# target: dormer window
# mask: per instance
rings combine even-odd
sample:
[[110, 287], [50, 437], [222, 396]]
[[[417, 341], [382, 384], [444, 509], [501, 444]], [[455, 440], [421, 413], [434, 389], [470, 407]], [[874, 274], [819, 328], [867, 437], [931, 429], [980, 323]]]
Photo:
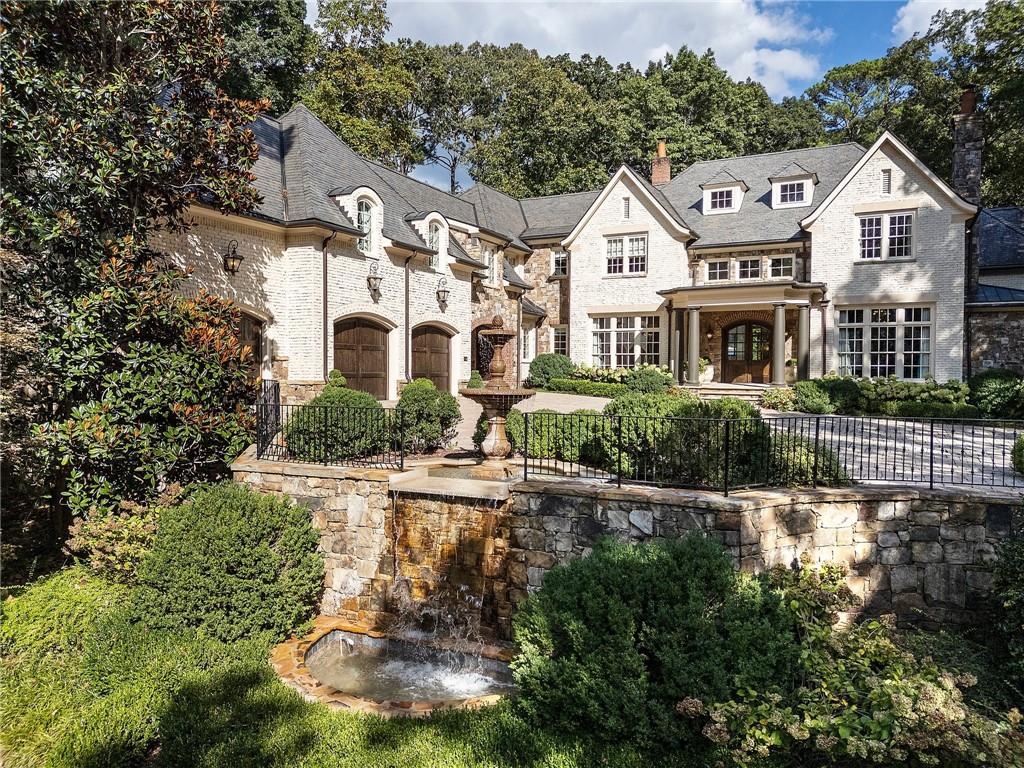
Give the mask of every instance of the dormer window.
[[428, 246], [435, 252], [430, 254], [429, 259], [429, 264], [431, 268], [437, 268], [439, 264], [439, 253], [441, 249], [442, 237], [442, 225], [438, 222], [432, 222], [429, 227], [428, 234]]
[[711, 210], [727, 210], [733, 208], [733, 189], [723, 189], [721, 190], [712, 190], [710, 194]]
[[779, 197], [780, 204], [784, 205], [789, 204], [803, 203], [805, 199], [805, 184], [802, 180], [798, 182], [787, 182], [780, 184]]
[[357, 247], [359, 251], [365, 254], [371, 253], [373, 248], [373, 205], [368, 199], [360, 199], [357, 204], [357, 227], [363, 234], [359, 238], [357, 242]]
[[772, 185], [772, 208], [800, 207], [810, 205], [813, 194], [813, 187], [818, 181], [817, 176], [796, 162], [790, 162], [768, 178]]

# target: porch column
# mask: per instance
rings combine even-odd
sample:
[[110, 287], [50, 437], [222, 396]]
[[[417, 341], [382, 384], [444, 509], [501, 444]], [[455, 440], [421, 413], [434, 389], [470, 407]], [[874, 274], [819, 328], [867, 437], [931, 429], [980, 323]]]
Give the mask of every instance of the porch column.
[[700, 307], [689, 307], [688, 314], [687, 370], [687, 384], [695, 386], [699, 384], [699, 355], [700, 333]]
[[684, 342], [685, 338], [684, 334], [685, 322], [685, 311], [681, 309], [673, 309], [674, 318], [673, 329], [673, 342], [675, 345], [675, 353], [673, 359], [673, 373], [675, 381], [680, 384], [684, 383], [683, 363], [685, 346]]
[[771, 382], [773, 386], [785, 386], [785, 363], [786, 359], [785, 352], [785, 312], [786, 304], [782, 303], [773, 304], [774, 308], [773, 335], [771, 371]]
[[798, 379], [803, 380], [809, 378], [810, 356], [810, 305], [802, 305], [799, 307], [798, 352], [797, 356], [798, 362]]

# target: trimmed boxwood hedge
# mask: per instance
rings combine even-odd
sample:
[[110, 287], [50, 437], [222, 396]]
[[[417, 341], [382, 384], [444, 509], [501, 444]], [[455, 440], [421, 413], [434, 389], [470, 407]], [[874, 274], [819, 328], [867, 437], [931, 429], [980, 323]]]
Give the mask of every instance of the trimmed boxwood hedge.
[[631, 391], [628, 385], [622, 384], [599, 382], [581, 379], [573, 379], [557, 377], [550, 380], [547, 387], [549, 391], [561, 392], [591, 396], [612, 398]]

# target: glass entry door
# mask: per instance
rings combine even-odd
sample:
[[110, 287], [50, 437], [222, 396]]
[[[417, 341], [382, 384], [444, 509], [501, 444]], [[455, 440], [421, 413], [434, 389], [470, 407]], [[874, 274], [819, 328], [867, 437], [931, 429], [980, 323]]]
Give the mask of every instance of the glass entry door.
[[723, 335], [723, 381], [731, 383], [764, 383], [770, 381], [771, 339], [771, 327], [758, 323], [739, 323], [726, 329]]

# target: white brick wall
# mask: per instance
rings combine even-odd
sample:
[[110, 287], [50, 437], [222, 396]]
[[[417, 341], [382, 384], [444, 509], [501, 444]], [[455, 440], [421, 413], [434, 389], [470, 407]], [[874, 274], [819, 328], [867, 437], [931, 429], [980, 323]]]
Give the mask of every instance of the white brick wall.
[[[323, 380], [322, 234], [316, 233], [292, 234], [239, 220], [202, 212], [195, 214], [196, 225], [185, 234], [159, 233], [151, 240], [152, 247], [170, 254], [178, 264], [190, 264], [194, 270], [191, 286], [204, 286], [212, 293], [229, 298], [266, 321], [264, 374], [269, 376], [271, 358], [287, 358], [289, 382], [314, 382]], [[405, 257], [385, 254], [383, 247], [376, 249], [377, 260], [358, 252], [354, 238], [339, 235], [328, 248], [328, 309], [327, 368], [333, 368], [333, 324], [338, 319], [355, 316], [373, 317], [392, 329], [389, 334], [388, 399], [397, 397], [398, 382], [406, 376], [405, 323]], [[426, 256], [418, 254], [410, 264], [410, 327], [426, 323], [437, 324], [452, 333], [452, 391], [469, 376], [470, 298], [470, 272], [451, 268], [451, 260], [446, 258], [436, 271], [428, 268]], [[221, 258], [232, 238], [239, 241], [238, 251], [244, 258], [237, 276], [224, 273]], [[382, 279], [380, 297], [375, 301], [368, 290], [366, 278], [374, 262]], [[439, 307], [436, 292], [440, 278], [445, 276], [450, 294], [446, 308]]]
[[[811, 280], [826, 282], [831, 303], [827, 316], [825, 371], [837, 369], [835, 349], [835, 312], [845, 305], [875, 306], [920, 303], [934, 306], [932, 372], [938, 381], [962, 378], [964, 270], [964, 222], [939, 189], [897, 152], [883, 145], [812, 226]], [[898, 262], [868, 261], [859, 259], [857, 205], [891, 203], [891, 210], [915, 209], [913, 259]], [[821, 317], [812, 317], [811, 370], [813, 377], [822, 375]], [[892, 195], [881, 194], [881, 169], [892, 169]]]
[[[616, 307], [631, 306], [661, 307], [665, 301], [656, 291], [690, 284], [685, 246], [669, 234], [668, 225], [653, 209], [646, 206], [641, 192], [628, 177], [622, 177], [570, 246], [570, 292], [569, 329], [570, 357], [577, 363], [592, 364], [592, 330], [591, 317], [602, 312], [617, 312]], [[606, 276], [606, 234], [613, 231], [616, 235], [646, 233], [648, 237], [648, 267], [646, 276]], [[661, 319], [661, 363], [668, 363], [667, 310], [642, 314], [657, 314]], [[622, 199], [625, 195], [630, 197], [630, 219], [624, 220]], [[621, 314], [639, 314], [635, 311]]]

